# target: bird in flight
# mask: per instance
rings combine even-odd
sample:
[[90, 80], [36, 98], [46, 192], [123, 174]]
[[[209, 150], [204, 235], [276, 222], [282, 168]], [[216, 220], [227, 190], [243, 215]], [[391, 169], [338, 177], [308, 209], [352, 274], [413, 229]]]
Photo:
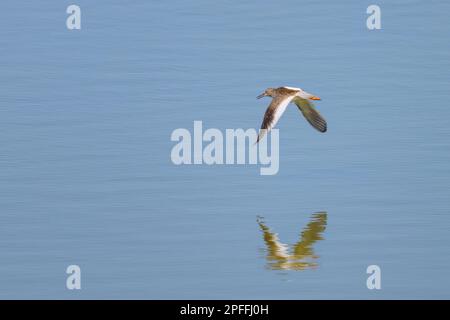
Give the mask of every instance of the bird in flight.
[[316, 129], [321, 132], [327, 132], [327, 124], [325, 120], [315, 108], [310, 100], [321, 100], [320, 98], [309, 93], [299, 88], [290, 87], [284, 86], [286, 87], [272, 88], [266, 89], [261, 95], [257, 96], [257, 100], [266, 96], [272, 97], [272, 100], [265, 113], [260, 132], [257, 139], [257, 144], [264, 136], [264, 135], [274, 127], [281, 117], [289, 103], [294, 102], [308, 122]]

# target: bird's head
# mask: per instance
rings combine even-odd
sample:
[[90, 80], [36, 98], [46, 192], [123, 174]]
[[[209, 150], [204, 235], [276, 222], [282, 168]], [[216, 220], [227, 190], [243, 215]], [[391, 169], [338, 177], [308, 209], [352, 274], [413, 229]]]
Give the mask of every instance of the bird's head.
[[273, 97], [275, 88], [267, 88], [263, 93], [257, 96], [257, 99], [264, 98], [262, 97], [268, 96]]

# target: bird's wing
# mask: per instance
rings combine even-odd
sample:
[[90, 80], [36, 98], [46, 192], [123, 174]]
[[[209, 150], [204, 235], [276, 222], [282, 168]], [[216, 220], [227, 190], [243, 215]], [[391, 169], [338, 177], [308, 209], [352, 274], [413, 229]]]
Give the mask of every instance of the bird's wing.
[[300, 98], [301, 97], [296, 97], [292, 100], [297, 106], [309, 123], [316, 129], [321, 132], [326, 132], [327, 130], [327, 125], [326, 121], [314, 107], [312, 103], [309, 100]]
[[270, 104], [265, 113], [264, 117], [259, 134], [257, 139], [257, 143], [263, 138], [265, 134], [271, 130], [276, 124], [286, 109], [286, 108], [293, 98], [293, 95], [287, 96], [283, 95], [278, 97], [273, 98]]

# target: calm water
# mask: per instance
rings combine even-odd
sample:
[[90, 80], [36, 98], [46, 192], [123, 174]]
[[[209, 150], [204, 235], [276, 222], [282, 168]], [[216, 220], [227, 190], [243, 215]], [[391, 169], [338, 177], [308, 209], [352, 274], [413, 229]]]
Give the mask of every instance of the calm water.
[[[82, 31], [68, 31], [65, 26], [67, 1], [36, 2], [12, 1], [2, 3], [0, 38], [0, 298], [223, 298], [305, 299], [314, 298], [450, 298], [450, 108], [449, 1], [377, 1], [382, 11], [382, 30], [370, 31], [366, 28], [366, 8], [372, 1], [290, 1], [277, 2], [185, 1], [89, 1], [78, 1], [82, 11]], [[328, 122], [329, 130], [324, 136], [311, 129], [292, 106], [277, 125], [280, 130], [280, 172], [274, 176], [259, 176], [259, 166], [176, 166], [172, 164], [170, 135], [175, 128], [192, 129], [194, 120], [202, 120], [205, 128], [258, 128], [269, 100], [254, 100], [266, 87], [282, 85], [299, 86], [323, 98], [316, 104]], [[67, 265], [78, 264], [82, 271], [82, 290], [66, 290]], [[373, 263], [382, 269], [382, 290], [368, 290], [366, 268]]]

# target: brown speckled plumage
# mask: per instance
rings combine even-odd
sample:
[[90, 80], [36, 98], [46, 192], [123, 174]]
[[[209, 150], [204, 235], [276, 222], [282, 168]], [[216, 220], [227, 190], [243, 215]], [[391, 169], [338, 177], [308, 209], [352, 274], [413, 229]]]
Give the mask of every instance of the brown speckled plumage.
[[262, 137], [274, 127], [290, 102], [295, 103], [309, 123], [316, 129], [321, 132], [327, 132], [327, 124], [325, 120], [315, 108], [311, 102], [307, 99], [316, 100], [320, 100], [319, 98], [308, 93], [300, 89], [287, 87], [280, 87], [278, 88], [267, 88], [258, 98], [266, 96], [272, 97], [272, 100], [265, 113], [261, 127], [261, 130], [257, 139], [257, 144], [261, 139]]

